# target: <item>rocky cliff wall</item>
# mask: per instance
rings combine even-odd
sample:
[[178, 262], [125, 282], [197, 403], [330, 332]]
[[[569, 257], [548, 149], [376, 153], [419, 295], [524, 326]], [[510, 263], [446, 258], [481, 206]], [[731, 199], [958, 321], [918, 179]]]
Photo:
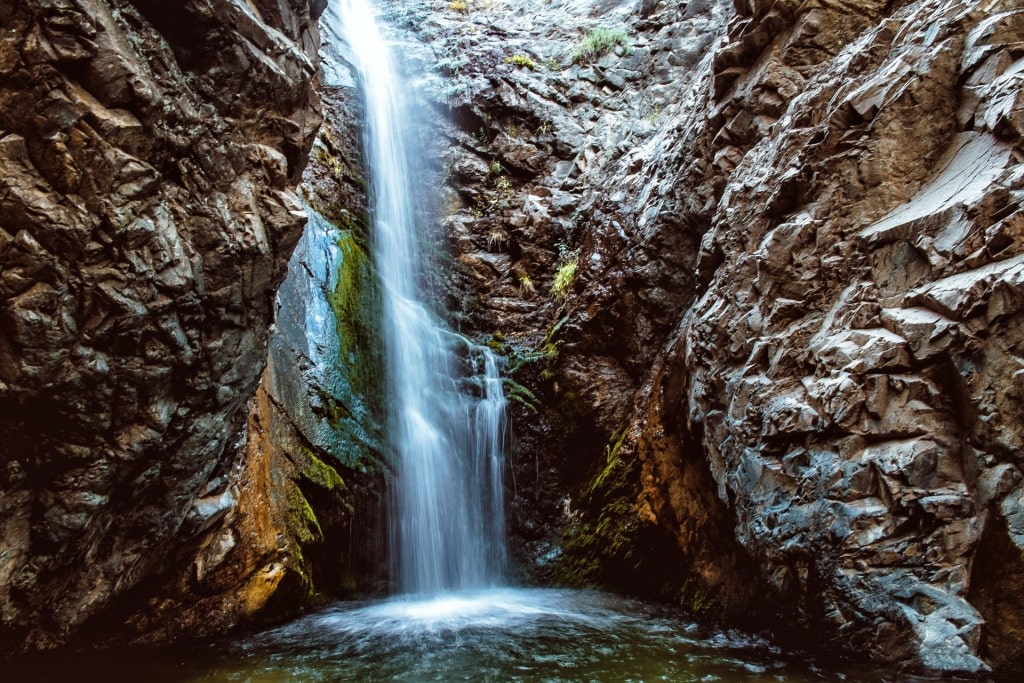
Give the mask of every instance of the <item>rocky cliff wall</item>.
[[[449, 112], [448, 225], [459, 266], [452, 285], [480, 301], [458, 323], [506, 351], [516, 404], [512, 522], [517, 548], [535, 574], [661, 595], [705, 613], [763, 628], [821, 649], [927, 669], [972, 671], [1020, 666], [1021, 496], [1021, 188], [1021, 10], [1011, 1], [787, 2], [693, 0], [685, 2], [438, 3], [391, 7], [397, 25], [428, 40], [419, 62], [438, 77], [430, 85], [440, 109]], [[607, 49], [584, 53], [595, 28], [603, 28]]]
[[379, 287], [366, 250], [366, 199], [361, 156], [358, 92], [338, 54], [338, 41], [331, 30], [338, 17], [322, 16], [321, 72], [317, 87], [324, 118], [299, 187], [310, 218], [288, 262], [287, 274], [277, 290], [265, 366], [248, 409], [244, 438], [232, 446], [232, 461], [192, 506], [200, 523], [193, 536], [178, 545], [163, 571], [148, 578], [145, 587], [122, 600], [117, 610], [89, 624], [90, 633], [148, 644], [218, 636], [240, 627], [276, 623], [330, 599], [359, 597], [382, 592], [387, 585], [386, 449], [383, 443], [382, 364], [379, 334]]
[[246, 407], [264, 365], [274, 292], [307, 218], [294, 192], [320, 119], [313, 86], [318, 35], [314, 21], [325, 4], [317, 0], [159, 3], [148, 0], [17, 0], [0, 4], [0, 466], [0, 644], [4, 650], [51, 648], [77, 636], [91, 640], [123, 627], [125, 617], [155, 595], [156, 580], [169, 572], [202, 573], [203, 567], [187, 565], [204, 533], [222, 521], [233, 496], [225, 486], [246, 420]]
[[[698, 262], [699, 298], [674, 336], [651, 392], [671, 397], [658, 410], [679, 420], [679, 434], [702, 450], [722, 502], [737, 512], [737, 537], [772, 588], [797, 602], [800, 621], [826, 625], [831, 643], [889, 661], [908, 657], [929, 668], [973, 670], [1020, 659], [1020, 636], [1011, 614], [1019, 609], [1019, 596], [984, 579], [996, 562], [1019, 582], [1021, 553], [1012, 521], [1020, 515], [1021, 321], [1021, 124], [1022, 91], [1019, 73], [1024, 14], [1012, 2], [860, 3], [857, 11], [783, 3], [740, 5], [723, 48], [715, 56], [711, 86], [712, 150], [729, 182], [709, 213]], [[652, 450], [646, 459], [652, 483], [672, 470], [662, 454]], [[1006, 554], [997, 560], [985, 543], [1000, 543]]]

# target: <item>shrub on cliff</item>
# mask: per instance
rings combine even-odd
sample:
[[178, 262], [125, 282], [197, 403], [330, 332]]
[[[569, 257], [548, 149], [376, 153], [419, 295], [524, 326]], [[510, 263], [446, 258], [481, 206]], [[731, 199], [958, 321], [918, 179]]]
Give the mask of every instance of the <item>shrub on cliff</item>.
[[630, 47], [628, 35], [622, 29], [603, 27], [599, 27], [592, 30], [584, 37], [571, 54], [571, 58], [574, 63], [587, 62], [598, 58], [611, 50], [617, 45], [621, 45], [628, 51]]

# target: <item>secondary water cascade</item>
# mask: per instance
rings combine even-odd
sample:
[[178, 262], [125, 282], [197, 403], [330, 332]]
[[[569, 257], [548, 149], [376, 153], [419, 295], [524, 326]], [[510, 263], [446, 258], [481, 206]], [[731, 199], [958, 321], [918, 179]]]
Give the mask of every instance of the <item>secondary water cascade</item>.
[[370, 196], [375, 263], [383, 285], [383, 311], [388, 380], [391, 443], [398, 460], [391, 526], [392, 558], [400, 592], [428, 594], [500, 584], [504, 573], [505, 557], [502, 482], [502, 451], [505, 404], [495, 358], [488, 348], [472, 344], [449, 330], [428, 309], [422, 300], [421, 243], [431, 232], [429, 220], [416, 211], [421, 199], [409, 179], [421, 177], [411, 133], [413, 127], [407, 88], [400, 81], [391, 49], [381, 32], [367, 0], [339, 0], [336, 9], [342, 37], [364, 93], [366, 115], [365, 140], [370, 179]]

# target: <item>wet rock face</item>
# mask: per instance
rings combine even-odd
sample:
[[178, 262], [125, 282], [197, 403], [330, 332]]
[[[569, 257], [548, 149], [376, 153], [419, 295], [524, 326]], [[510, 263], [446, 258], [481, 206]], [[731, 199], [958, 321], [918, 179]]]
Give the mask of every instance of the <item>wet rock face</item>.
[[230, 506], [221, 487], [245, 422], [245, 409], [265, 361], [273, 295], [306, 219], [295, 192], [320, 115], [312, 88], [320, 2], [109, 2], [19, 0], [0, 7], [0, 409], [0, 640], [4, 649], [37, 649], [63, 644], [87, 622], [101, 623], [124, 596], [149, 597], [142, 583], [180, 560], [176, 555], [219, 520]]
[[[455, 283], [483, 302], [463, 324], [505, 346], [525, 407], [518, 407], [512, 523], [521, 553], [540, 573], [563, 552], [582, 549], [586, 578], [610, 583], [600, 567], [621, 564], [615, 586], [640, 585], [643, 551], [624, 542], [659, 530], [673, 539], [676, 599], [692, 604], [684, 585], [691, 578], [705, 595], [729, 597], [725, 618], [759, 617], [782, 637], [813, 633], [824, 648], [922, 668], [957, 671], [1020, 666], [1021, 492], [1021, 429], [1022, 185], [1019, 67], [1022, 12], [1011, 2], [878, 2], [839, 7], [827, 3], [767, 2], [502, 4], [501, 11], [473, 8], [465, 16], [439, 6], [406, 15], [406, 26], [434, 40], [428, 62], [443, 78], [437, 99], [449, 106], [457, 149], [446, 164], [452, 183], [448, 225], [463, 273]], [[592, 60], [572, 60], [573, 46], [597, 24], [622, 28], [633, 49], [614, 48]], [[551, 289], [569, 261], [575, 269], [565, 290]], [[580, 540], [586, 528], [629, 532]], [[553, 518], [567, 531], [560, 540], [548, 525]]]

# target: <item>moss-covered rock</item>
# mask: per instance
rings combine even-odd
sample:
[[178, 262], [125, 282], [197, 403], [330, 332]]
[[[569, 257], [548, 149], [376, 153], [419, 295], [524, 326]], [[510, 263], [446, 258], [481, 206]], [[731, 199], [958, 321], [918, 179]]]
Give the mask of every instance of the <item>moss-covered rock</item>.
[[710, 585], [700, 574], [688, 571], [688, 563], [669, 534], [641, 514], [639, 502], [642, 492], [641, 478], [642, 468], [631, 433], [624, 426], [610, 436], [604, 448], [605, 460], [594, 464], [571, 500], [553, 573], [554, 580], [563, 585], [611, 590], [658, 600], [677, 605], [695, 616], [715, 620], [723, 616], [728, 606], [728, 597], [719, 587]]
[[358, 403], [361, 410], [366, 411], [364, 418], [383, 421], [382, 397], [384, 388], [383, 343], [381, 332], [381, 300], [379, 283], [371, 261], [360, 243], [358, 233], [352, 230], [342, 230], [337, 241], [342, 256], [337, 269], [337, 281], [327, 300], [333, 313], [340, 347], [339, 363], [345, 370], [354, 403]]
[[309, 464], [301, 471], [303, 478], [311, 482], [324, 489], [331, 491], [344, 490], [345, 486], [344, 481], [335, 468], [321, 460], [312, 450], [307, 449], [304, 453]]
[[560, 556], [554, 574], [556, 581], [569, 585], [599, 588], [627, 588], [629, 576], [643, 569], [644, 559], [641, 549], [636, 547], [636, 540], [640, 530], [640, 521], [636, 511], [636, 500], [639, 492], [638, 469], [635, 461], [623, 460], [620, 453], [627, 434], [624, 428], [612, 435], [605, 449], [605, 461], [597, 466], [572, 499], [574, 508], [567, 514], [570, 521], [562, 535]]

